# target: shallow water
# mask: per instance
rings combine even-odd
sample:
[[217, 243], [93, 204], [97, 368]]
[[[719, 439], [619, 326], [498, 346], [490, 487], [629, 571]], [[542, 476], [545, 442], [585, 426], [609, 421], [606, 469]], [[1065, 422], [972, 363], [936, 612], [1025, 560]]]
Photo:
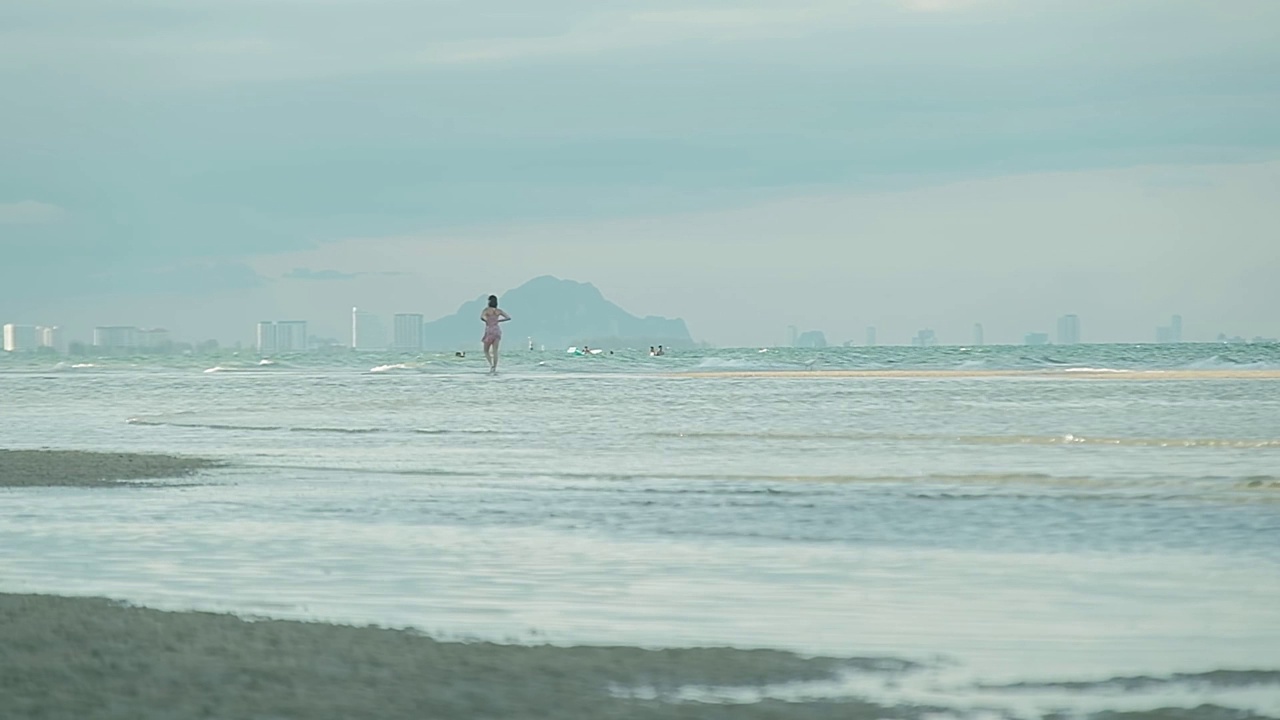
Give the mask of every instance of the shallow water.
[[[882, 687], [854, 677], [826, 688], [778, 688], [769, 692], [845, 693], [1031, 715], [1054, 708], [1078, 711], [1217, 704], [1280, 714], [1280, 381], [1266, 372], [1280, 366], [1277, 346], [1084, 346], [1033, 353], [1031, 348], [706, 351], [655, 358], [634, 351], [585, 359], [554, 353], [509, 353], [499, 377], [484, 376], [478, 359], [437, 356], [299, 356], [260, 366], [254, 358], [111, 358], [66, 365], [28, 357], [0, 362], [0, 434], [4, 446], [176, 452], [227, 458], [233, 464], [188, 486], [109, 491], [62, 488], [0, 491], [0, 590], [105, 595], [153, 605], [416, 627], [438, 634], [536, 642], [665, 645], [717, 644], [920, 661], [925, 667]], [[936, 370], [901, 377], [689, 377], [684, 370], [807, 368]], [[1198, 676], [1117, 692], [1115, 685], [1062, 686], [1063, 682], [1220, 670], [1263, 670], [1245, 685]], [[1044, 373], [973, 375], [974, 355], [985, 369]], [[1123, 371], [1104, 378], [1071, 372], [1082, 368]], [[739, 690], [689, 689], [726, 700]], [[1196, 372], [1236, 369], [1229, 377]]]

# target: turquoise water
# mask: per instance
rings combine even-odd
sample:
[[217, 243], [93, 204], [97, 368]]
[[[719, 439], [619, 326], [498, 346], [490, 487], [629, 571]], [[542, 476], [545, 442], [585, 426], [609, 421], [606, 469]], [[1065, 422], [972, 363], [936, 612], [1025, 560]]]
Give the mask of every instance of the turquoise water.
[[[674, 350], [659, 358], [650, 357], [647, 348], [615, 348], [587, 357], [556, 350], [526, 351], [521, 343], [509, 343], [502, 353], [504, 369], [509, 371], [587, 373], [643, 373], [704, 370], [1062, 370], [1094, 367], [1121, 370], [1206, 370], [1263, 369], [1280, 370], [1280, 344], [1075, 345], [1071, 346], [943, 346], [926, 348], [890, 346], [813, 349], [771, 348]], [[251, 351], [237, 352], [226, 350], [214, 355], [63, 357], [0, 353], [0, 371], [41, 370], [66, 370], [89, 364], [98, 369], [191, 369], [219, 371], [260, 370], [263, 358]], [[484, 368], [483, 354], [476, 348], [467, 351], [467, 358], [458, 358], [452, 353], [382, 353], [350, 352], [286, 354], [265, 359], [279, 369], [342, 368], [363, 371], [379, 368], [383, 371], [468, 372]]]
[[[498, 377], [486, 377], [481, 356], [344, 354], [283, 357], [59, 358], [0, 358], [1, 445], [190, 453], [231, 461], [191, 486], [106, 491], [65, 488], [0, 490], [0, 590], [106, 595], [151, 605], [415, 627], [443, 635], [532, 642], [777, 647], [805, 652], [912, 660], [921, 665], [885, 683], [855, 676], [828, 685], [765, 689], [766, 694], [858, 694], [886, 702], [935, 704], [963, 717], [977, 707], [1016, 717], [1210, 704], [1280, 714], [1280, 346], [1183, 345], [683, 351], [656, 359], [635, 350], [592, 357], [509, 350]], [[769, 370], [801, 371], [782, 376], [704, 375]], [[826, 375], [823, 370], [910, 371], [850, 376]], [[746, 691], [689, 689], [729, 699]]]

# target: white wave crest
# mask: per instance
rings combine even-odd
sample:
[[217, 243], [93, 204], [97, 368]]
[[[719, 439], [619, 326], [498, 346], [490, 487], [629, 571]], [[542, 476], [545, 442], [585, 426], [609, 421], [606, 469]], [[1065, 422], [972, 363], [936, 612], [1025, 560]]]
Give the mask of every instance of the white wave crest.
[[702, 359], [696, 367], [700, 369], [735, 369], [750, 368], [754, 365], [742, 359], [711, 357]]

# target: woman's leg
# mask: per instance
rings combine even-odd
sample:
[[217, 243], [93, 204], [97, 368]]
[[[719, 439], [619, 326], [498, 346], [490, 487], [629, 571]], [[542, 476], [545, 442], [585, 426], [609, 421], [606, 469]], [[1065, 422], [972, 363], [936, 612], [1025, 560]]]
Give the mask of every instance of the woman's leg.
[[490, 363], [492, 372], [496, 372], [498, 361], [498, 359], [500, 340], [495, 339], [492, 344]]

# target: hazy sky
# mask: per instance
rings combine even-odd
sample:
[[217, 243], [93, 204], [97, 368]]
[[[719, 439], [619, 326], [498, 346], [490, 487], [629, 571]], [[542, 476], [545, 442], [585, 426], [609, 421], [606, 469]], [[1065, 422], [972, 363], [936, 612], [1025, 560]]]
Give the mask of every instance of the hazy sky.
[[1019, 341], [1028, 330], [1052, 331], [1058, 314], [1079, 314], [1085, 341], [1149, 340], [1174, 311], [1183, 314], [1188, 339], [1210, 339], [1218, 333], [1280, 336], [1280, 3], [1273, 0], [653, 0], [3, 0], [0, 14], [0, 321], [63, 325], [84, 338], [93, 324], [163, 325], [181, 339], [249, 340], [257, 319], [306, 318], [316, 333], [346, 339], [350, 307], [441, 316], [482, 293], [500, 292], [543, 273], [591, 282], [630, 312], [684, 317], [695, 337], [723, 346], [780, 343], [789, 324], [825, 330], [830, 341], [861, 340], [866, 325], [878, 326], [881, 342], [906, 342], [918, 328], [934, 328], [943, 342], [968, 342], [973, 322], [983, 322], [988, 342]]

